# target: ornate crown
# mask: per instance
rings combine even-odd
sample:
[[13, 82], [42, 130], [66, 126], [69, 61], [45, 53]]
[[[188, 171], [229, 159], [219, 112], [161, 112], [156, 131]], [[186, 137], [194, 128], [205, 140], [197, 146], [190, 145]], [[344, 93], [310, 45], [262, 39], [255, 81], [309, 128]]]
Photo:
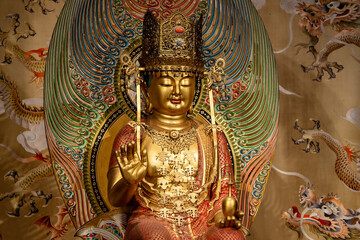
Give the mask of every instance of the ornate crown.
[[167, 20], [158, 22], [153, 13], [148, 10], [144, 16], [143, 29], [142, 54], [139, 60], [141, 66], [147, 71], [169, 71], [173, 70], [191, 72], [202, 73], [204, 70], [204, 63], [202, 49], [202, 16], [196, 22], [188, 18], [179, 12], [175, 13]]

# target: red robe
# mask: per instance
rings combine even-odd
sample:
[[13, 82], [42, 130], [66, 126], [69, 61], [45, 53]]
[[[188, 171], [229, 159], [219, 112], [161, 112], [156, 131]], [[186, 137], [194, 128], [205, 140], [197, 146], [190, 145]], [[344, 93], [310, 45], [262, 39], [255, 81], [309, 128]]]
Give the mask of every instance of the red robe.
[[[220, 162], [220, 169], [221, 189], [217, 200], [214, 200], [217, 180], [217, 174], [211, 179], [210, 174], [203, 169], [214, 168], [213, 165], [206, 167], [203, 166], [209, 163], [203, 153], [202, 144], [213, 146], [210, 137], [207, 137], [207, 141], [200, 141], [200, 134], [197, 135], [199, 154], [197, 179], [203, 179], [203, 173], [207, 179], [212, 181], [207, 190], [207, 196], [197, 207], [198, 213], [196, 218], [188, 218], [185, 224], [178, 226], [166, 219], [159, 217], [157, 213], [147, 207], [137, 194], [132, 198], [138, 206], [128, 221], [125, 238], [130, 240], [137, 239], [198, 239], [244, 239], [243, 234], [234, 228], [224, 228], [220, 229], [214, 225], [213, 218], [216, 213], [222, 209], [222, 200], [229, 195], [229, 188], [228, 183], [231, 178], [234, 183], [233, 174], [233, 168], [225, 137], [221, 132], [217, 132], [218, 152], [218, 158]], [[114, 152], [120, 149], [120, 145], [125, 145], [132, 141], [136, 141], [136, 135], [133, 128], [127, 125], [119, 132], [114, 142], [112, 156], [109, 169], [119, 166], [116, 161]], [[236, 198], [237, 195], [235, 187], [232, 187], [232, 191], [231, 195]], [[141, 139], [143, 140], [146, 134], [142, 133]], [[205, 184], [200, 181], [199, 185]], [[209, 153], [204, 152], [207, 157]]]

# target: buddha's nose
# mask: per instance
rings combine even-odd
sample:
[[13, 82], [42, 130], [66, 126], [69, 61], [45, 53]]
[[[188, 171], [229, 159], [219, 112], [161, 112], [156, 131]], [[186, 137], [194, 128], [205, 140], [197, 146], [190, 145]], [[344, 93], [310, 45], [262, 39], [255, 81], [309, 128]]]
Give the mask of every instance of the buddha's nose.
[[180, 95], [181, 94], [180, 83], [176, 83], [174, 87], [173, 92], [175, 95]]

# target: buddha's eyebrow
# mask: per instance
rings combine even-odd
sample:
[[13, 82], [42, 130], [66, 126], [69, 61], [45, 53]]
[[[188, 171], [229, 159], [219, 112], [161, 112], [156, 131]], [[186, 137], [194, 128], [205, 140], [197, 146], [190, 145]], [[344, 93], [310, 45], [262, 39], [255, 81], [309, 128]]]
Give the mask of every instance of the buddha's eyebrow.
[[185, 74], [181, 77], [184, 78], [188, 78], [192, 77], [192, 76], [188, 74]]

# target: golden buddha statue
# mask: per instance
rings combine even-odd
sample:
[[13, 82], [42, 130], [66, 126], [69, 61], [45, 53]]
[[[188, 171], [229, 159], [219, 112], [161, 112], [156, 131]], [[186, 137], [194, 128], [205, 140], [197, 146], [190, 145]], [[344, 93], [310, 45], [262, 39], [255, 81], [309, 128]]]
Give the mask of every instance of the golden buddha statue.
[[[188, 0], [174, 1], [128, 1], [89, 0], [85, 1], [66, 1], [53, 33], [47, 60], [44, 89], [45, 129], [53, 170], [60, 193], [76, 230], [76, 235], [86, 239], [135, 239], [139, 238], [148, 239], [243, 239], [247, 234], [260, 208], [270, 171], [277, 139], [279, 116], [278, 85], [275, 62], [271, 45], [258, 13], [249, 0], [223, 1]], [[149, 7], [156, 18], [150, 13], [144, 13]], [[203, 26], [199, 20], [202, 14], [204, 21]]]
[[108, 200], [115, 207], [134, 206], [134, 210], [128, 222], [125, 237], [127, 239], [244, 239], [246, 234], [240, 223], [241, 214], [236, 207], [236, 189], [230, 185], [234, 182], [233, 168], [225, 137], [215, 126], [204, 121], [189, 118], [196, 89], [195, 79], [204, 75], [204, 63], [201, 49], [202, 49], [201, 17], [196, 23], [180, 13], [176, 13], [166, 21], [160, 23], [149, 10], [145, 15], [143, 27], [143, 43], [142, 54], [139, 60], [142, 78], [141, 89], [146, 108], [147, 116], [139, 121], [130, 123], [121, 129], [114, 142], [108, 173]]

